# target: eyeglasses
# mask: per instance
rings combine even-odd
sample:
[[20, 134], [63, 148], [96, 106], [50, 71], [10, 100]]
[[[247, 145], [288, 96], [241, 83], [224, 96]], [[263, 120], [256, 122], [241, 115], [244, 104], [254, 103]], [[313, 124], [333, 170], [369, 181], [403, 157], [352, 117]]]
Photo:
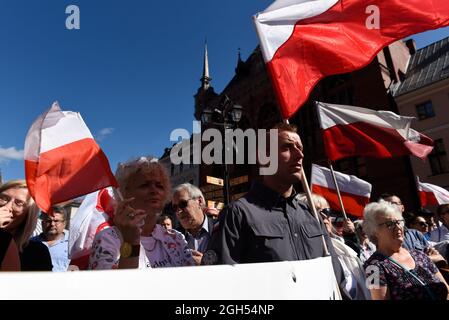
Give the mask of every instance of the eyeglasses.
[[172, 208], [174, 212], [179, 212], [179, 211], [184, 209], [188, 206], [188, 202], [191, 200], [195, 200], [191, 198], [189, 199], [184, 199], [180, 200], [178, 204], [172, 204]]
[[403, 219], [399, 220], [394, 220], [388, 221], [377, 225], [380, 226], [385, 225], [389, 230], [393, 230], [396, 226], [400, 228], [403, 228], [405, 224]]
[[47, 219], [43, 219], [42, 222], [47, 224], [56, 223], [54, 224], [59, 224], [65, 221], [66, 220], [57, 220]]
[[329, 218], [330, 214], [331, 216], [332, 210], [331, 208], [324, 208], [320, 210], [319, 209], [319, 213], [324, 217], [322, 218]]
[[26, 207], [27, 203], [23, 201], [16, 199], [13, 198], [8, 195], [4, 194], [0, 194], [0, 207], [2, 207], [6, 205], [10, 202], [12, 202], [13, 206], [14, 209], [18, 211], [21, 210], [22, 210]]

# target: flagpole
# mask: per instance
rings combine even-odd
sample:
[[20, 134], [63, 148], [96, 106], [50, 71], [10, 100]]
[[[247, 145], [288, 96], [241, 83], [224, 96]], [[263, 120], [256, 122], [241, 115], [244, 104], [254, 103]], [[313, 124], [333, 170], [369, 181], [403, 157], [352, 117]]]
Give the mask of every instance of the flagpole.
[[[316, 208], [313, 201], [311, 192], [308, 183], [307, 178], [302, 165], [301, 168], [301, 176], [302, 174], [301, 182], [306, 195], [307, 200], [310, 208], [311, 208], [312, 212], [318, 223], [319, 224], [321, 224], [317, 212]], [[329, 256], [330, 254], [325, 240], [324, 235], [321, 235], [324, 249], [324, 254], [325, 256]], [[284, 123], [289, 124], [289, 123], [288, 119], [283, 119]]]
[[113, 187], [114, 188], [119, 199], [118, 200], [122, 202], [124, 201], [124, 198], [119, 188]]
[[328, 163], [330, 168], [334, 184], [336, 188], [338, 198], [343, 215], [345, 219], [348, 219], [346, 214], [345, 210], [341, 196], [339, 188], [333, 168], [331, 161], [328, 158]]

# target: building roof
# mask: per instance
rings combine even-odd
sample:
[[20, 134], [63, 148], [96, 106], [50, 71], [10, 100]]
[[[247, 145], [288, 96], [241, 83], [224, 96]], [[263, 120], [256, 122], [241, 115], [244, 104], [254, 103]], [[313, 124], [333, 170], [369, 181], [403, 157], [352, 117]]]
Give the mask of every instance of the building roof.
[[395, 91], [394, 96], [399, 96], [424, 87], [442, 80], [449, 78], [449, 37], [445, 38], [418, 50], [411, 56], [405, 76], [405, 78]]

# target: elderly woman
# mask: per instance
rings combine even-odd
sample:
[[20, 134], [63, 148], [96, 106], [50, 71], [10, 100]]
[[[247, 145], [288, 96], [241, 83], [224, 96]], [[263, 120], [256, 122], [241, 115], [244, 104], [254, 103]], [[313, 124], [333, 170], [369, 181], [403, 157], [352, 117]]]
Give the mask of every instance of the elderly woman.
[[[157, 223], [160, 214], [171, 193], [169, 179], [164, 167], [154, 159], [144, 157], [118, 166], [116, 177], [124, 200], [119, 202], [115, 211], [114, 226], [106, 229], [97, 234], [94, 240], [88, 269], [147, 268], [185, 266], [195, 265], [193, 259], [184, 236], [174, 229], [166, 229]], [[120, 199], [117, 193], [115, 198]]]
[[385, 202], [371, 203], [365, 207], [363, 228], [367, 235], [377, 246], [377, 250], [365, 263], [365, 270], [372, 297], [377, 300], [404, 300], [408, 299], [443, 300], [448, 299], [448, 286], [438, 269], [425, 253], [413, 249], [409, 251], [401, 246], [404, 240], [404, 220], [397, 208]]
[[[329, 203], [323, 196], [316, 194], [312, 194], [312, 199], [315, 207], [322, 219], [327, 231], [329, 234], [334, 248], [343, 271], [345, 280], [344, 280], [343, 285], [352, 299], [357, 300], [367, 300], [371, 299], [370, 294], [365, 285], [365, 278], [361, 261], [359, 259], [356, 252], [350, 247], [345, 244], [344, 238], [336, 234], [336, 231], [333, 227], [329, 215], [331, 211]], [[307, 201], [305, 194], [301, 194], [298, 198], [301, 201]]]
[[12, 235], [17, 245], [19, 252], [21, 268], [22, 271], [52, 271], [52, 265], [51, 258], [47, 247], [43, 244], [36, 241], [30, 241], [30, 237], [35, 229], [37, 222], [39, 209], [38, 208], [29, 194], [25, 180], [11, 180], [0, 186], [0, 228], [4, 229]]

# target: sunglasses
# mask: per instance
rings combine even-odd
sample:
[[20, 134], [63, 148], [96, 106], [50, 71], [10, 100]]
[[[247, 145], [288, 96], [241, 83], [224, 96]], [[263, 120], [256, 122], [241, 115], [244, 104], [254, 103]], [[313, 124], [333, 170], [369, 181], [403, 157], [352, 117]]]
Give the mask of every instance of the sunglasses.
[[388, 221], [377, 225], [380, 226], [385, 225], [389, 230], [393, 230], [396, 226], [402, 228], [403, 228], [405, 224], [403, 219], [399, 220], [396, 220]]
[[188, 206], [188, 202], [191, 200], [195, 200], [191, 198], [189, 199], [184, 199], [179, 201], [178, 204], [172, 204], [172, 208], [174, 212], [178, 212], [184, 209]]
[[418, 221], [418, 225], [423, 226], [421, 227], [426, 227], [429, 225], [425, 222], [420, 221], [419, 223]]
[[333, 212], [334, 211], [330, 208], [325, 208], [320, 210], [319, 209], [319, 213], [324, 217], [322, 218], [329, 218]]

